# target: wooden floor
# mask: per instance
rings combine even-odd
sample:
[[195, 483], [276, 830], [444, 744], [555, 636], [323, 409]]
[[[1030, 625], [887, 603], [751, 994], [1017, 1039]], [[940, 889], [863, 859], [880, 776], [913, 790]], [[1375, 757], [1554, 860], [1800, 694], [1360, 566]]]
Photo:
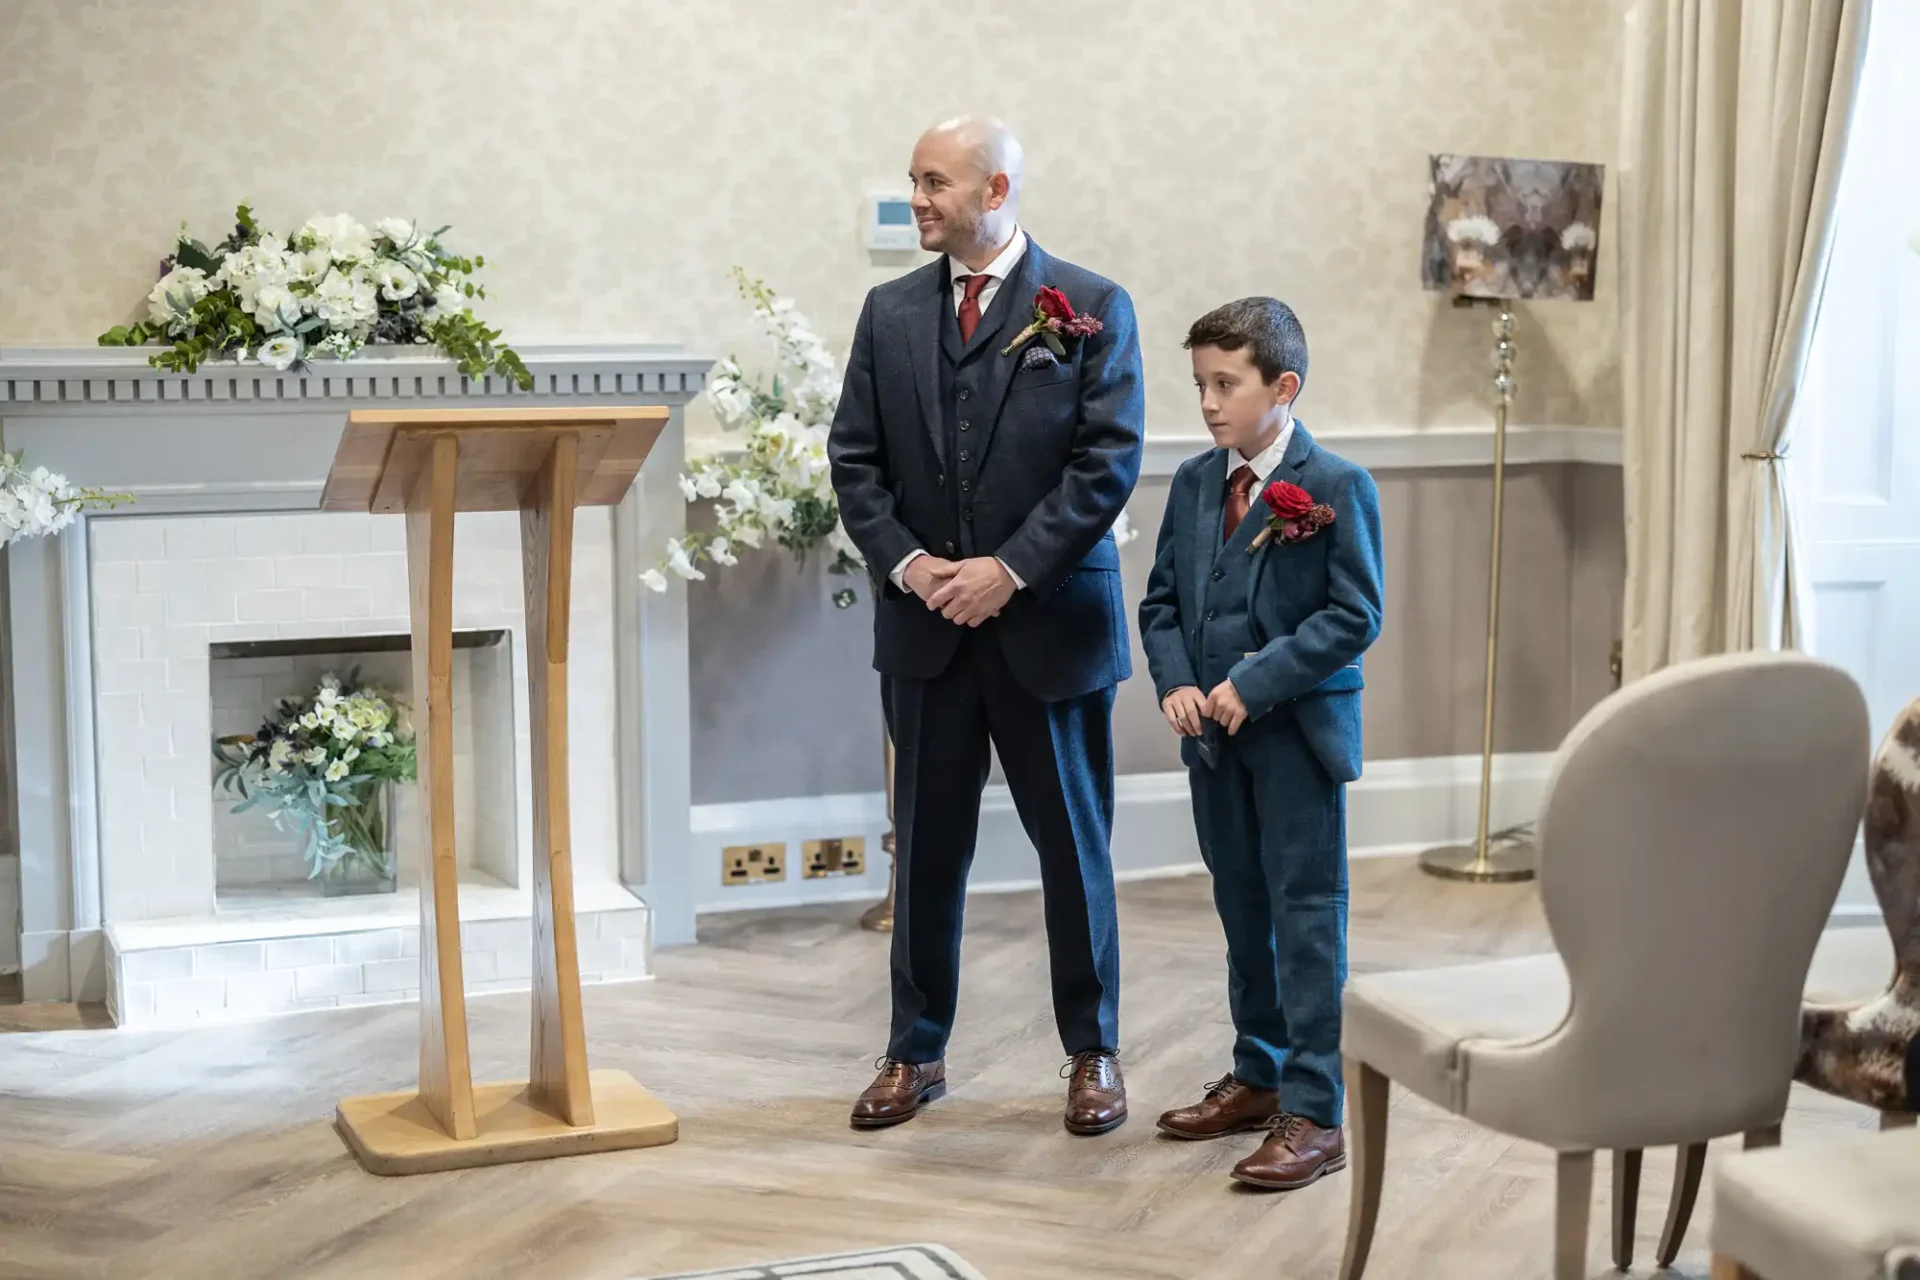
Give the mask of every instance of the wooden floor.
[[[662, 953], [657, 982], [587, 991], [593, 1064], [630, 1070], [680, 1112], [683, 1138], [670, 1148], [402, 1179], [373, 1178], [355, 1167], [328, 1123], [337, 1097], [411, 1085], [416, 1023], [412, 1006], [335, 1011], [191, 1032], [35, 1030], [0, 1037], [0, 1277], [632, 1277], [918, 1240], [948, 1244], [994, 1280], [1107, 1277], [1165, 1280], [1333, 1276], [1345, 1228], [1346, 1177], [1283, 1198], [1239, 1191], [1225, 1175], [1252, 1140], [1189, 1145], [1156, 1139], [1151, 1120], [1165, 1106], [1187, 1102], [1227, 1061], [1222, 944], [1201, 878], [1123, 887], [1124, 1033], [1133, 1122], [1102, 1139], [1065, 1134], [1037, 896], [981, 897], [972, 902], [961, 1020], [948, 1061], [953, 1094], [909, 1126], [879, 1133], [850, 1132], [845, 1113], [882, 1045], [886, 1016], [886, 940], [857, 931], [855, 907], [711, 918], [697, 947]], [[1396, 1091], [1384, 1207], [1370, 1275], [1381, 1280], [1532, 1280], [1546, 1273], [1552, 1194], [1549, 1154], [1462, 1123]], [[1531, 888], [1444, 885], [1397, 861], [1355, 865], [1351, 954], [1356, 973], [1541, 950], [1547, 938]], [[510, 995], [472, 1000], [475, 1072], [482, 1081], [524, 1075], [528, 1002]], [[1833, 1130], [1871, 1127], [1865, 1111], [1798, 1093], [1785, 1142], [1818, 1144]], [[1671, 1152], [1649, 1153], [1636, 1276], [1647, 1276], [1669, 1184]], [[1607, 1167], [1598, 1169], [1591, 1274], [1606, 1277]], [[1703, 1277], [1709, 1204], [1704, 1196], [1679, 1275]], [[97, 1014], [41, 1012], [39, 1025], [81, 1025]]]

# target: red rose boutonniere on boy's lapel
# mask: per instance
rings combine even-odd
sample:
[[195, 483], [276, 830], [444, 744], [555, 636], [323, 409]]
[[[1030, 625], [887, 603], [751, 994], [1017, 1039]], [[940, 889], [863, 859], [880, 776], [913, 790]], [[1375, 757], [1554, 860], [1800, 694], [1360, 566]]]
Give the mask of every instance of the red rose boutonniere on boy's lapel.
[[1034, 298], [1034, 319], [1001, 354], [1006, 356], [1037, 335], [1057, 359], [1066, 358], [1065, 337], [1083, 338], [1100, 332], [1104, 326], [1097, 317], [1077, 315], [1067, 297], [1058, 289], [1049, 286], [1041, 289]]
[[1305, 542], [1334, 521], [1335, 513], [1331, 506], [1316, 502], [1304, 488], [1283, 480], [1273, 480], [1262, 492], [1261, 499], [1268, 509], [1267, 524], [1256, 536], [1249, 548], [1249, 554], [1259, 549], [1276, 533], [1287, 543]]

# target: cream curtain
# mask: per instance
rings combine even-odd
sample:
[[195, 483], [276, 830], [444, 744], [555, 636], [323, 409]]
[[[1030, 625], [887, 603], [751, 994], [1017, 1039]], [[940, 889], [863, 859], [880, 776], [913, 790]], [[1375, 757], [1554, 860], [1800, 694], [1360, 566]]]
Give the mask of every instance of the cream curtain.
[[1844, 142], [1866, 43], [1870, 0], [1643, 0], [1629, 18], [1627, 126], [1622, 171], [1624, 462], [1627, 556], [1622, 664], [1628, 680], [1681, 660], [1729, 650], [1797, 646], [1805, 629], [1785, 481], [1792, 410], [1818, 305]]

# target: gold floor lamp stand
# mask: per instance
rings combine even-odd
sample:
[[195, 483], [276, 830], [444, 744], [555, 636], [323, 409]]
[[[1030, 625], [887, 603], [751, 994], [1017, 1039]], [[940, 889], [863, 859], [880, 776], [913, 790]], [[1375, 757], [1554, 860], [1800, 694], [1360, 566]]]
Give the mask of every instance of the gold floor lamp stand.
[[1500, 590], [1505, 451], [1509, 410], [1514, 388], [1512, 368], [1515, 349], [1512, 339], [1515, 322], [1510, 306], [1505, 303], [1493, 325], [1495, 344], [1495, 425], [1491, 544], [1481, 764], [1477, 835], [1473, 844], [1437, 847], [1421, 854], [1418, 862], [1424, 871], [1441, 878], [1482, 883], [1527, 881], [1536, 874], [1533, 844], [1520, 835], [1526, 828], [1490, 832], [1490, 813]]
[[[666, 421], [664, 407], [584, 407], [559, 412], [514, 409], [353, 411], [322, 498], [322, 509], [404, 515], [411, 596], [413, 711], [422, 815], [420, 1044], [418, 1088], [341, 1100], [335, 1126], [360, 1164], [377, 1175], [411, 1174], [672, 1143], [679, 1132], [676, 1116], [623, 1070], [588, 1070], [575, 925], [568, 791], [568, 641], [575, 508], [619, 503]], [[532, 771], [532, 1035], [526, 1079], [477, 1085], [471, 1077], [455, 861], [452, 643], [455, 515], [461, 511], [503, 511], [521, 512]]]

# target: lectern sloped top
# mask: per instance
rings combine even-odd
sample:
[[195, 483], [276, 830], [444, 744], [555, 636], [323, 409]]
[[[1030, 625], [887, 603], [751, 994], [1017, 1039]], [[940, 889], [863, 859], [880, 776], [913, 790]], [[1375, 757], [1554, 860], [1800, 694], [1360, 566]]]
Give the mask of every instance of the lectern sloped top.
[[321, 499], [322, 510], [395, 514], [406, 511], [409, 494], [430, 465], [435, 437], [454, 434], [459, 445], [455, 506], [462, 511], [517, 510], [559, 435], [577, 437], [576, 505], [613, 505], [620, 502], [667, 422], [671, 411], [665, 406], [582, 406], [573, 408], [369, 409], [351, 411]]

